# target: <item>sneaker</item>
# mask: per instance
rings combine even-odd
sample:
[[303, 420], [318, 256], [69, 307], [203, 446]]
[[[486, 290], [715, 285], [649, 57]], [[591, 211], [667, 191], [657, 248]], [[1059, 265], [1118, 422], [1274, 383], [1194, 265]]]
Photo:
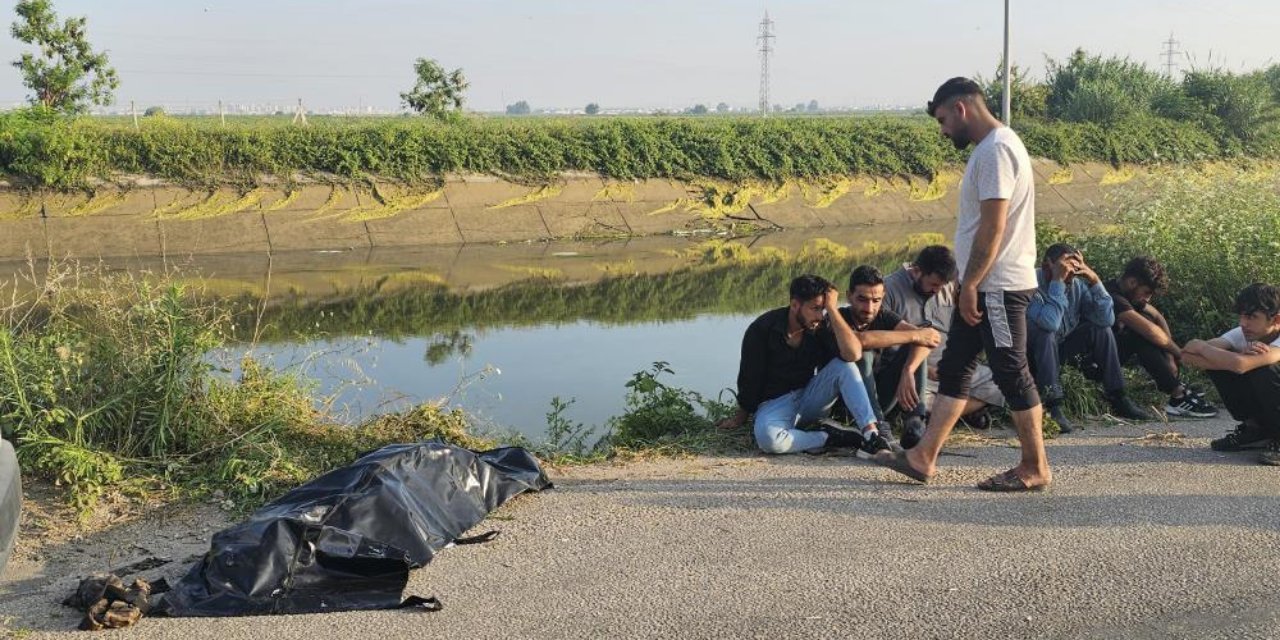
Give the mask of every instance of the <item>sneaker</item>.
[[1210, 404], [1202, 397], [1195, 393], [1188, 391], [1179, 399], [1170, 399], [1165, 408], [1165, 412], [1171, 416], [1179, 416], [1201, 418], [1210, 418], [1218, 415], [1218, 409]]
[[1230, 452], [1259, 448], [1274, 443], [1264, 429], [1240, 423], [1233, 431], [1218, 439], [1211, 441], [1210, 446], [1213, 451]]
[[867, 459], [874, 459], [886, 452], [891, 454], [893, 450], [887, 439], [878, 432], [869, 438], [865, 438], [862, 446], [858, 448], [856, 455], [860, 458]]
[[1113, 413], [1116, 417], [1136, 421], [1152, 421], [1156, 419], [1151, 413], [1145, 410], [1132, 401], [1128, 396], [1122, 393], [1118, 393], [1108, 398]]
[[1266, 449], [1259, 454], [1258, 461], [1261, 464], [1271, 466], [1280, 466], [1280, 440], [1272, 440]]
[[902, 435], [898, 442], [903, 449], [910, 449], [917, 445], [922, 439], [924, 435], [926, 427], [926, 423], [923, 418], [917, 415], [913, 415], [906, 417], [903, 423]]
[[991, 418], [989, 408], [984, 408], [969, 414], [963, 415], [959, 421], [973, 429], [984, 430], [989, 428], [991, 424]]
[[850, 426], [831, 419], [823, 419], [818, 422], [821, 431], [825, 432], [828, 438], [825, 444], [826, 448], [849, 448], [861, 450], [865, 444], [865, 440], [857, 427]]
[[1059, 425], [1059, 432], [1064, 434], [1073, 432], [1076, 427], [1072, 421], [1066, 417], [1061, 404], [1055, 403], [1046, 407], [1046, 411], [1050, 417]]

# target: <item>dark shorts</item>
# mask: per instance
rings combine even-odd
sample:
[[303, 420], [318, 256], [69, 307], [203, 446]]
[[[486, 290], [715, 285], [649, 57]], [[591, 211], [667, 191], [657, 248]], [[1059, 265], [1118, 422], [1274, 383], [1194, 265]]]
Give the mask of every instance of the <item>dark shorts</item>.
[[979, 353], [985, 351], [996, 384], [1003, 394], [1010, 408], [1016, 411], [1028, 410], [1041, 403], [1027, 360], [1027, 334], [1026, 311], [1034, 290], [1010, 292], [979, 292], [978, 307], [984, 316], [977, 326], [969, 325], [960, 314], [958, 305], [953, 315], [951, 327], [942, 357], [938, 364], [939, 394], [960, 399], [968, 398], [970, 380], [978, 362]]

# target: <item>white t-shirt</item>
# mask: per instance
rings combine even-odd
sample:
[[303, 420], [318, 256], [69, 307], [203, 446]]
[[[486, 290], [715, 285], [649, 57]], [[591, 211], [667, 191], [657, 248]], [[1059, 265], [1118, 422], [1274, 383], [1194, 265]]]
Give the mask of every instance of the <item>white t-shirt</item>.
[[[1243, 330], [1238, 326], [1224, 334], [1219, 338], [1229, 343], [1232, 351], [1239, 352], [1244, 352], [1248, 347], [1249, 342], [1244, 335]], [[1280, 348], [1280, 336], [1269, 345], [1273, 348]]]
[[959, 281], [963, 282], [974, 238], [981, 218], [980, 203], [984, 200], [1001, 199], [1008, 200], [1009, 205], [1004, 234], [993, 264], [978, 290], [984, 292], [1033, 290], [1037, 288], [1036, 267], [1034, 182], [1030, 158], [1020, 138], [1010, 128], [1001, 126], [995, 129], [977, 144], [969, 158], [961, 185], [959, 211], [955, 241], [955, 254], [960, 273]]

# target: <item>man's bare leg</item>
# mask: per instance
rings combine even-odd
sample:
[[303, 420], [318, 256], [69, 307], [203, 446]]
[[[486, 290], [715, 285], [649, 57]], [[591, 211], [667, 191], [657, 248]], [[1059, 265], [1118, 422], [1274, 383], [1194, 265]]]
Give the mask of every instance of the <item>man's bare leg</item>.
[[928, 476], [932, 476], [936, 471], [936, 461], [946, 440], [965, 408], [967, 399], [954, 398], [949, 396], [936, 395], [931, 410], [930, 419], [923, 437], [916, 446], [906, 451], [907, 461], [912, 467]]
[[1032, 487], [1049, 484], [1052, 478], [1048, 463], [1043, 437], [1043, 413], [1042, 406], [1038, 404], [1028, 410], [1012, 412], [1014, 422], [1021, 448], [1021, 463], [1012, 470], [1028, 487]]

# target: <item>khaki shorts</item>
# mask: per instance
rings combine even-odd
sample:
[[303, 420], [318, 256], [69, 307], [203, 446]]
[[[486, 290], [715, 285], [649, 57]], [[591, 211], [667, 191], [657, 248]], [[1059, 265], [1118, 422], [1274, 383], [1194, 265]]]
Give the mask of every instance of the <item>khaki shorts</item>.
[[[995, 383], [992, 370], [985, 364], [979, 362], [970, 381], [969, 397], [982, 401], [990, 405], [1003, 406], [1005, 402], [1002, 393]], [[939, 385], [938, 381], [928, 379], [924, 401], [926, 407], [931, 407]]]

